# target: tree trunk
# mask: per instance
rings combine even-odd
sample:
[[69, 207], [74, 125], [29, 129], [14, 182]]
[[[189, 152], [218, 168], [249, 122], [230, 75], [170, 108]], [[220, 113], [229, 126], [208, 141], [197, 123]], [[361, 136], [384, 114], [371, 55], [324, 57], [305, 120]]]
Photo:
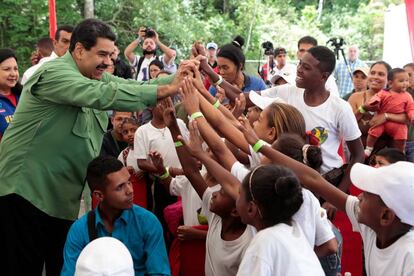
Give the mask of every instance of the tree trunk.
[[85, 0], [84, 7], [84, 18], [94, 18], [94, 0]]

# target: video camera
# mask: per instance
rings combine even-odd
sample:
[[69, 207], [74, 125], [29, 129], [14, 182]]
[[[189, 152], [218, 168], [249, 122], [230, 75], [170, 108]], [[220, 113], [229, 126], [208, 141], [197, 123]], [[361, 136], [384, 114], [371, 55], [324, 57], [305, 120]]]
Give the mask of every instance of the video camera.
[[148, 27], [146, 27], [144, 31], [145, 32], [145, 36], [146, 38], [150, 38], [155, 37], [155, 32], [152, 28]]
[[334, 50], [340, 50], [346, 43], [343, 38], [339, 38], [333, 37], [335, 38], [330, 38], [326, 43], [326, 45], [330, 45], [336, 49]]
[[264, 50], [264, 54], [268, 56], [270, 55], [274, 55], [274, 48], [272, 42], [268, 41], [262, 43], [262, 47]]

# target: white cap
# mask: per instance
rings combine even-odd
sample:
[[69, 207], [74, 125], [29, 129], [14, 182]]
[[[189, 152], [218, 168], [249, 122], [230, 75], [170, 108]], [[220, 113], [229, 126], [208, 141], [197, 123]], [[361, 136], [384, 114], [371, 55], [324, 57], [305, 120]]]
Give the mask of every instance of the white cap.
[[111, 237], [104, 237], [93, 240], [85, 247], [80, 254], [76, 263], [75, 276], [102, 276], [106, 275], [119, 276], [134, 276], [135, 272], [134, 273], [133, 261], [130, 253], [126, 246], [120, 241]]
[[281, 103], [286, 103], [282, 99], [278, 97], [274, 98], [266, 97], [260, 95], [256, 92], [254, 91], [250, 91], [249, 93], [249, 97], [252, 103], [256, 105], [258, 107], [263, 110], [274, 102]]
[[217, 44], [213, 42], [208, 42], [210, 43], [207, 43], [206, 47], [207, 49], [214, 48], [216, 51], [218, 48]]
[[294, 75], [289, 75], [282, 73], [276, 73], [270, 80], [270, 83], [271, 81], [272, 85], [275, 85], [276, 81], [281, 78], [282, 78], [289, 84], [295, 84]]
[[352, 167], [350, 176], [353, 184], [362, 190], [378, 195], [389, 208], [393, 210], [400, 220], [404, 223], [414, 226], [414, 163], [410, 162], [401, 161], [387, 166], [376, 168], [358, 163]]

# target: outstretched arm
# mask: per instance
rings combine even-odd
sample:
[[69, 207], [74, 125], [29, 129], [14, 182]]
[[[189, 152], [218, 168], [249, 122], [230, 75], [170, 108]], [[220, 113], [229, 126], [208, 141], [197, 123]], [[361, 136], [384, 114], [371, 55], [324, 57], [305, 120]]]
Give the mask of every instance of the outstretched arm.
[[[318, 172], [303, 164], [279, 152], [268, 146], [264, 145], [258, 150], [264, 155], [271, 160], [274, 164], [285, 166], [293, 170], [299, 179], [302, 185], [317, 194], [321, 196], [340, 210], [345, 210], [347, 194], [332, 185], [323, 178]], [[241, 119], [242, 126], [240, 128], [243, 132], [247, 140], [253, 147], [259, 140], [249, 123], [247, 119]]]

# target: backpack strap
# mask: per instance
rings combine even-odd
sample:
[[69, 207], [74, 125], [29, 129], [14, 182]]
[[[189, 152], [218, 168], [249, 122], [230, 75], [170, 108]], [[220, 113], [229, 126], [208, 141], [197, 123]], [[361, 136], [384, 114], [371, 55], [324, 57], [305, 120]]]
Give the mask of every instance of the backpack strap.
[[139, 79], [138, 78], [138, 74], [139, 75], [142, 64], [145, 58], [145, 56], [143, 55], [141, 56], [140, 56], [136, 69], [136, 73], [135, 80]]
[[87, 224], [88, 228], [89, 242], [90, 242], [97, 238], [97, 231], [95, 225], [96, 217], [95, 210], [92, 210], [88, 212], [87, 217]]

